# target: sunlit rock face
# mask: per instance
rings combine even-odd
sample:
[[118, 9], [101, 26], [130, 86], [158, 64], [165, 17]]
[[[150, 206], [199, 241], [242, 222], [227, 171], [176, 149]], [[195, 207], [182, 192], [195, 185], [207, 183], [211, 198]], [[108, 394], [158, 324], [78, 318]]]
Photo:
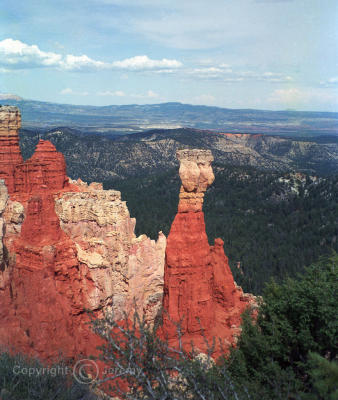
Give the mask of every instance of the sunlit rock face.
[[179, 174], [182, 182], [180, 190], [178, 212], [193, 212], [202, 211], [203, 200], [205, 191], [213, 182], [215, 178], [211, 165], [211, 164], [214, 159], [210, 150], [187, 149], [177, 151], [177, 157], [180, 162]]
[[99, 309], [109, 304], [117, 319], [123, 318], [124, 313], [132, 310], [135, 302], [139, 309], [140, 315], [144, 313], [147, 320], [152, 321], [156, 316], [161, 306], [163, 287], [164, 254], [166, 242], [165, 236], [161, 233], [157, 242], [143, 235], [137, 238], [134, 233], [136, 220], [130, 217], [128, 209], [125, 202], [121, 200], [121, 193], [113, 190], [102, 190], [102, 186], [95, 183], [86, 187], [82, 184], [82, 192], [63, 193], [55, 202], [55, 207], [62, 229], [72, 240], [76, 247], [78, 260], [81, 266], [89, 270], [93, 282], [94, 288], [88, 296], [88, 300], [92, 309]]
[[157, 243], [144, 235], [136, 237], [134, 233], [135, 219], [131, 218], [125, 202], [121, 200], [120, 191], [103, 191], [101, 183], [88, 185], [80, 180], [72, 181], [66, 175], [66, 165], [63, 155], [48, 141], [40, 141], [32, 157], [24, 162], [20, 153], [19, 142], [20, 113], [16, 107], [0, 107], [0, 180], [0, 220], [0, 346], [7, 346], [28, 354], [36, 355], [43, 359], [53, 359], [61, 353], [68, 357], [75, 357], [79, 354], [94, 354], [98, 342], [87, 324], [89, 318], [86, 309], [99, 316], [106, 310], [113, 310], [117, 319], [133, 311], [135, 301], [139, 311], [151, 323], [155, 318], [162, 304], [164, 259], [166, 239], [161, 232]]
[[19, 110], [15, 107], [5, 106], [0, 106], [0, 179], [5, 179], [9, 193], [14, 191], [14, 187], [15, 167], [19, 164], [24, 162], [20, 152], [18, 131], [21, 126], [21, 118]]
[[[209, 185], [215, 180], [211, 165], [213, 158], [210, 151], [194, 149], [177, 151], [177, 157], [180, 162], [179, 172], [182, 183], [179, 198], [178, 212], [171, 227], [167, 240], [164, 280], [164, 321], [163, 330], [173, 344], [177, 343], [177, 333], [175, 323], [181, 321], [183, 337], [183, 342], [188, 348], [191, 340], [200, 351], [206, 351], [206, 345], [202, 336], [202, 330], [211, 344], [213, 337], [220, 338], [226, 348], [236, 341], [241, 321], [241, 313], [254, 301], [253, 297], [243, 294], [242, 289], [235, 284], [227, 259], [224, 253], [222, 239], [216, 239], [214, 246], [209, 246], [208, 240], [205, 229], [204, 214], [202, 210], [204, 194]], [[218, 346], [215, 353], [220, 351]]]

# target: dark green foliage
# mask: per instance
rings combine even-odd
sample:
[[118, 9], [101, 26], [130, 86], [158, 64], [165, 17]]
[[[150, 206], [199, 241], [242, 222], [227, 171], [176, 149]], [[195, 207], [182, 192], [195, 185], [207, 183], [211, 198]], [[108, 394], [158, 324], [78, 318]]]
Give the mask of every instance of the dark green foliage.
[[[216, 164], [214, 168], [216, 180], [206, 193], [204, 205], [206, 228], [210, 244], [219, 236], [225, 241], [224, 247], [236, 280], [248, 292], [261, 293], [263, 285], [271, 276], [279, 282], [288, 276], [292, 276], [318, 259], [320, 255], [327, 254], [333, 249], [338, 250], [338, 175], [314, 180], [308, 175], [297, 175], [288, 173], [264, 172], [252, 167], [241, 167], [225, 166]], [[161, 229], [167, 236], [177, 210], [180, 182], [176, 168], [164, 174], [130, 179], [123, 181], [106, 182], [105, 188], [114, 188], [120, 190], [132, 216], [137, 218], [136, 231], [138, 235], [144, 233], [155, 239]], [[244, 274], [240, 274], [236, 266], [239, 261]]]
[[309, 353], [310, 375], [312, 379], [314, 391], [318, 397], [312, 397], [330, 400], [338, 400], [338, 361], [329, 361], [323, 357], [316, 353]]
[[[233, 349], [229, 362], [231, 374], [240, 382], [264, 388], [266, 398], [296, 398], [313, 399], [314, 394], [326, 393], [333, 394], [337, 387], [333, 382], [333, 377], [336, 372], [338, 326], [337, 312], [338, 296], [337, 286], [338, 278], [338, 255], [335, 254], [326, 260], [322, 259], [316, 264], [306, 269], [305, 274], [297, 280], [291, 279], [280, 285], [273, 282], [266, 287], [256, 323], [252, 322], [248, 315], [244, 318], [243, 329], [237, 348]], [[309, 357], [310, 352], [318, 354]], [[325, 395], [316, 398], [327, 399]]]
[[32, 359], [19, 354], [12, 355], [5, 351], [0, 353], [0, 391], [2, 400], [95, 400], [99, 398], [91, 393], [88, 386], [79, 384], [73, 379], [71, 366], [62, 362], [47, 366], [36, 359]]
[[160, 229], [167, 236], [177, 210], [179, 191], [181, 182], [176, 169], [169, 170], [169, 172], [154, 176], [148, 176], [136, 178], [130, 178], [124, 181], [104, 182], [104, 188], [112, 188], [121, 191], [122, 199], [127, 201], [127, 205], [130, 212], [131, 216], [136, 218], [136, 234], [139, 235], [144, 233], [156, 240]]
[[[220, 167], [216, 171], [216, 181], [207, 193], [205, 201], [206, 226], [209, 240], [219, 237], [223, 238], [225, 251], [228, 256], [237, 281], [248, 291], [260, 293], [265, 282], [272, 276], [279, 282], [287, 276], [292, 276], [318, 259], [320, 255], [327, 254], [333, 249], [338, 250], [338, 201], [338, 176], [312, 181], [308, 175], [304, 175], [301, 181], [293, 174], [283, 174], [263, 172], [253, 168]], [[235, 268], [236, 262], [240, 262], [244, 275], [238, 274]]]

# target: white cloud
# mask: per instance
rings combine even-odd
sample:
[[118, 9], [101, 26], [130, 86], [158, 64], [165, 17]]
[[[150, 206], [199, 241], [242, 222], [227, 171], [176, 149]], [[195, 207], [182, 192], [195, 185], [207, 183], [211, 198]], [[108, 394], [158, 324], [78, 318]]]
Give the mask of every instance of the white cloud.
[[132, 70], [142, 70], [163, 69], [178, 68], [182, 66], [182, 63], [176, 60], [163, 59], [161, 60], [153, 60], [145, 55], [141, 56], [137, 56], [120, 61], [116, 61], [112, 63], [112, 66], [123, 69]]
[[213, 79], [214, 78], [220, 78], [224, 76], [224, 74], [228, 74], [232, 72], [231, 68], [227, 66], [226, 68], [218, 67], [212, 67], [198, 68], [192, 69], [189, 73], [195, 76], [197, 76], [201, 78]]
[[35, 45], [29, 45], [17, 40], [9, 38], [0, 41], [0, 66], [17, 69], [42, 68], [52, 67], [67, 71], [88, 71], [108, 69], [114, 70], [115, 69], [136, 71], [176, 69], [181, 67], [182, 63], [177, 60], [164, 58], [160, 60], [154, 60], [145, 55], [137, 56], [118, 61], [114, 61], [110, 63], [95, 60], [85, 55], [76, 56], [71, 54], [63, 55], [51, 52], [46, 52], [41, 50]]
[[273, 83], [277, 83], [290, 82], [294, 80], [291, 76], [276, 72], [269, 72], [271, 71], [264, 72], [246, 71], [242, 71], [244, 72], [239, 72], [236, 74], [246, 80], [259, 81], [264, 81]]
[[171, 69], [157, 69], [159, 70], [151, 71], [152, 73], [161, 74], [172, 74], [177, 73], [177, 70]]
[[51, 52], [46, 52], [42, 51], [35, 45], [28, 45], [18, 40], [14, 40], [10, 38], [0, 41], [0, 63], [5, 66], [22, 68], [27, 67], [33, 68], [34, 67], [42, 67], [58, 66], [61, 60], [61, 55]]
[[113, 92], [108, 90], [106, 91], [98, 92], [99, 97], [100, 96], [104, 96], [119, 97], [125, 97], [126, 95], [123, 91], [119, 90]]
[[145, 94], [128, 94], [121, 90], [114, 91], [106, 90], [107, 91], [102, 91], [97, 93], [97, 95], [101, 96], [114, 97], [125, 97], [142, 99], [153, 98], [157, 98], [160, 96], [152, 90], [148, 90]]
[[330, 78], [325, 81], [321, 81], [320, 84], [325, 87], [334, 87], [338, 85], [338, 77], [332, 77]]
[[62, 90], [61, 89], [60, 94], [66, 95], [69, 94], [73, 94], [73, 90], [70, 88], [66, 88]]
[[159, 97], [159, 95], [153, 91], [152, 90], [148, 90], [146, 94], [131, 94], [130, 97], [137, 98], [155, 98]]
[[271, 82], [289, 82], [293, 80], [293, 79], [291, 76], [280, 73], [268, 72], [264, 72], [264, 73], [260, 75], [256, 75], [256, 78], [259, 80], [263, 80]]
[[62, 90], [61, 89], [60, 94], [65, 95], [69, 95], [86, 96], [90, 94], [86, 91], [74, 91], [74, 90], [70, 88], [66, 88]]
[[[206, 80], [220, 80], [224, 82], [231, 83], [253, 80], [264, 81], [274, 83], [291, 82], [293, 77], [281, 73], [268, 71], [261, 73], [250, 71], [236, 71], [229, 64], [225, 63], [213, 64], [207, 59], [198, 62], [199, 67], [183, 68], [183, 63], [175, 59], [170, 59], [164, 58], [156, 60], [150, 58], [146, 55], [141, 55], [111, 62], [105, 62], [93, 59], [84, 54], [78, 56], [70, 54], [66, 55], [42, 51], [35, 45], [29, 45], [17, 40], [9, 39], [0, 40], [0, 73], [6, 73], [11, 70], [35, 68], [55, 68], [64, 71], [81, 72], [109, 70], [116, 70], [136, 72], [139, 71], [160, 74], [171, 74], [179, 72], [184, 76]], [[328, 84], [333, 85], [334, 81]]]
[[200, 68], [194, 68], [190, 70], [186, 70], [186, 73], [191, 76], [196, 77], [207, 80], [211, 79], [216, 80], [221, 80], [224, 82], [240, 82], [245, 80], [258, 81], [274, 82], [276, 83], [289, 82], [293, 80], [291, 76], [280, 73], [267, 71], [269, 72], [263, 72], [263, 73], [251, 71], [234, 71], [230, 65], [222, 63], [222, 64], [202, 67]]
[[85, 55], [78, 56], [70, 55], [66, 55], [64, 59], [60, 63], [61, 70], [62, 69], [72, 71], [89, 70], [93, 70], [109, 68], [109, 64], [99, 61], [92, 60], [92, 59]]

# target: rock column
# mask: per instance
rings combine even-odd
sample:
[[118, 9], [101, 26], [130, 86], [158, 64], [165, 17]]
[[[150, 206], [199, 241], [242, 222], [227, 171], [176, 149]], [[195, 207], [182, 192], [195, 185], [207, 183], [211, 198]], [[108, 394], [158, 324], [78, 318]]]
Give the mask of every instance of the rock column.
[[13, 193], [15, 184], [14, 183], [15, 169], [18, 164], [23, 163], [19, 145], [19, 136], [18, 132], [21, 126], [21, 117], [18, 108], [9, 106], [0, 106], [0, 178], [5, 180], [9, 193]]
[[180, 163], [179, 173], [182, 183], [179, 196], [178, 212], [171, 227], [167, 242], [164, 287], [164, 306], [165, 312], [164, 319], [169, 337], [176, 337], [176, 327], [168, 321], [168, 314], [173, 321], [183, 320], [181, 324], [184, 332], [191, 333], [200, 331], [201, 326], [209, 331], [214, 320], [214, 312], [212, 304], [212, 260], [205, 228], [204, 215], [202, 209], [204, 194], [207, 188], [214, 180], [214, 176], [211, 166], [213, 156], [209, 150], [181, 150], [176, 153]]
[[163, 321], [163, 333], [174, 347], [178, 344], [177, 323], [180, 323], [183, 345], [187, 350], [191, 350], [190, 343], [193, 342], [196, 349], [203, 352], [207, 351], [206, 338], [212, 344], [212, 338], [216, 339], [215, 355], [219, 355], [221, 350], [219, 338], [226, 349], [236, 341], [236, 335], [240, 332], [241, 314], [252, 301], [251, 297], [243, 294], [242, 289], [235, 284], [223, 247], [223, 241], [216, 238], [214, 247], [209, 245], [205, 229], [204, 215], [202, 208], [205, 191], [214, 180], [214, 176], [211, 165], [213, 157], [210, 151], [194, 149], [192, 150], [181, 150], [177, 152], [177, 157], [180, 162], [179, 172], [182, 183], [179, 196], [178, 212], [171, 227], [167, 242], [164, 276]]

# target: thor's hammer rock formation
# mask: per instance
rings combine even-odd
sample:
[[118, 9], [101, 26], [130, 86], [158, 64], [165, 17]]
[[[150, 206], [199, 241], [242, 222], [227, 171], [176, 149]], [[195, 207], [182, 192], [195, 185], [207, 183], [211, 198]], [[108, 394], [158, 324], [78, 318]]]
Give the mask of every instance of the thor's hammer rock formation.
[[[194, 344], [201, 352], [207, 351], [202, 332], [207, 340], [212, 344], [212, 338], [221, 339], [225, 349], [235, 342], [240, 330], [241, 314], [248, 306], [254, 304], [253, 296], [243, 293], [241, 288], [235, 284], [223, 247], [224, 242], [220, 239], [216, 239], [214, 246], [209, 246], [208, 240], [205, 229], [204, 214], [202, 210], [204, 194], [209, 185], [215, 180], [211, 165], [213, 157], [209, 150], [177, 150], [177, 157], [180, 162], [179, 172], [182, 183], [179, 198], [178, 212], [171, 227], [167, 240], [164, 280], [163, 317], [164, 322], [163, 329], [164, 333], [173, 344], [177, 343], [177, 322], [181, 324], [183, 344], [186, 348], [192, 340]], [[221, 349], [217, 348], [216, 353]]]

